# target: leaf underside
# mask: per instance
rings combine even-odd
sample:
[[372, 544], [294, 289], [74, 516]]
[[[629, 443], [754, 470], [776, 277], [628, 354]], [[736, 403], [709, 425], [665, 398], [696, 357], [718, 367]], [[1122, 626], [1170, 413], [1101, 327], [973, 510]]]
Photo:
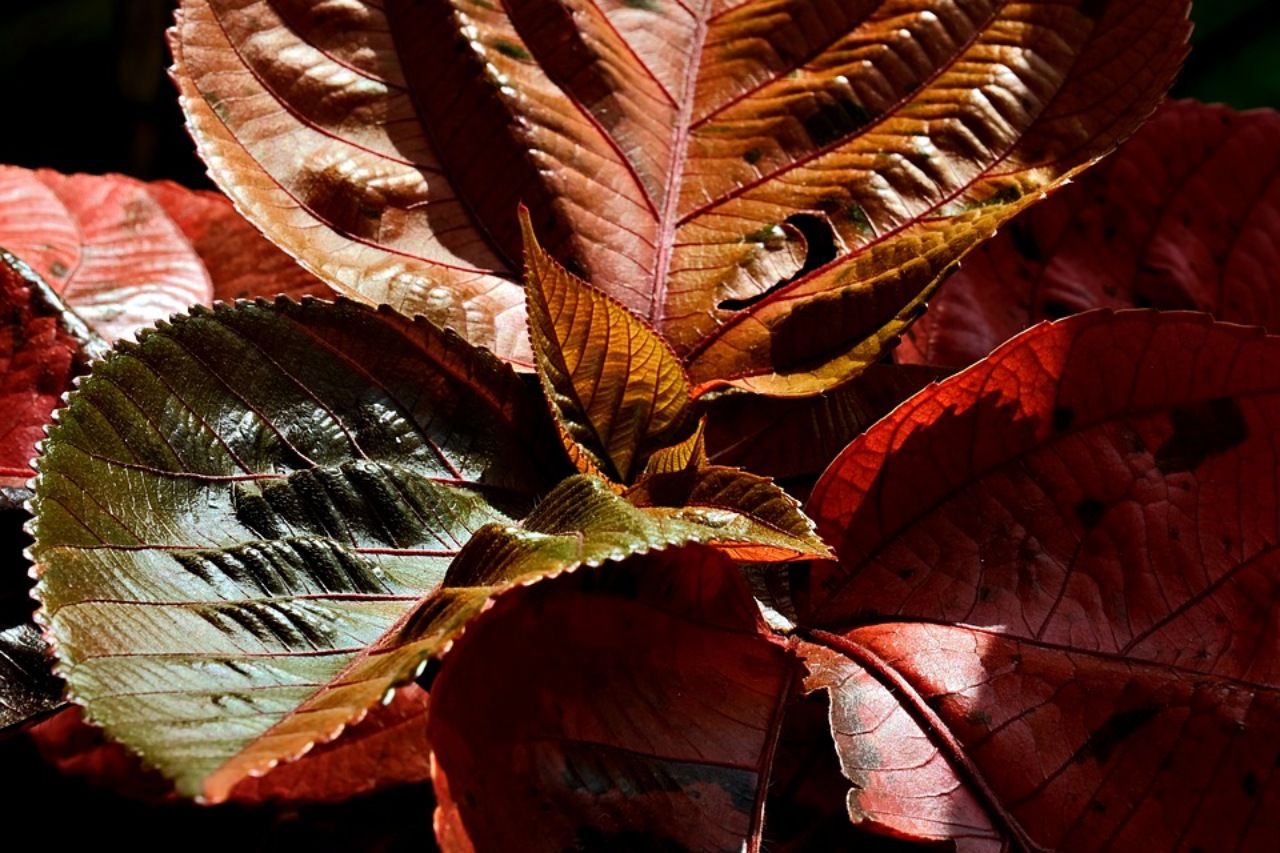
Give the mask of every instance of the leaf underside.
[[1280, 834], [1280, 683], [1278, 526], [1275, 460], [1280, 454], [1280, 339], [1194, 313], [1092, 312], [1028, 331], [973, 367], [918, 394], [850, 445], [816, 485], [808, 506], [839, 561], [815, 564], [797, 596], [813, 688], [832, 691], [832, 728], [855, 789], [849, 803], [854, 819], [914, 837], [956, 837], [967, 850], [996, 850], [1008, 839], [1027, 849], [1267, 849]]
[[57, 418], [40, 462], [33, 529], [42, 619], [60, 656], [59, 670], [90, 719], [174, 780], [180, 793], [219, 801], [240, 781], [335, 735], [411, 672], [418, 661], [375, 646], [443, 577], [451, 559], [476, 528], [526, 510], [550, 476], [537, 460], [549, 458], [545, 434], [536, 431], [538, 406], [509, 368], [426, 324], [344, 303], [278, 301], [196, 311], [121, 347], [93, 371]]
[[263, 0], [185, 0], [171, 42], [187, 120], [216, 181], [267, 234], [324, 279], [351, 294], [426, 316], [509, 358], [528, 362], [519, 281], [520, 233], [515, 214], [520, 199], [535, 211], [550, 252], [649, 323], [680, 354], [698, 387], [730, 382], [771, 394], [811, 395], [839, 383], [864, 366], [918, 313], [930, 287], [958, 258], [1043, 191], [1114, 147], [1154, 109], [1182, 60], [1188, 28], [1186, 0], [1057, 3], [859, 2], [820, 11], [806, 0], [753, 0], [737, 4], [527, 2], [502, 4], [464, 0], [356, 2], [333, 8]]

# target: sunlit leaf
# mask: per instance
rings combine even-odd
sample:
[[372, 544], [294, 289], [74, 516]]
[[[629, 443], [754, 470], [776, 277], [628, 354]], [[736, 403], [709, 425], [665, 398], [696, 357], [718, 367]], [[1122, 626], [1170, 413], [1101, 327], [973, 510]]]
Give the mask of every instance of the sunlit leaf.
[[809, 650], [813, 686], [833, 692], [833, 727], [855, 789], [850, 814], [894, 832], [964, 838], [971, 849], [1000, 849], [1001, 838], [1025, 849], [1267, 849], [1280, 832], [1280, 644], [1276, 458], [1280, 455], [1280, 337], [1186, 313], [1092, 312], [1028, 331], [971, 368], [915, 396], [850, 445], [816, 485], [809, 506], [839, 561], [815, 564], [797, 594], [801, 624], [818, 651]]
[[188, 239], [208, 272], [212, 285], [212, 298], [227, 301], [241, 298], [272, 297], [281, 294], [296, 298], [308, 295], [323, 297], [332, 295], [331, 289], [265, 238], [237, 212], [226, 197], [214, 192], [194, 191], [168, 181], [158, 181], [145, 184], [148, 195], [158, 203]]
[[434, 319], [509, 358], [528, 360], [521, 315], [519, 201], [534, 210], [550, 253], [650, 324], [681, 356], [698, 388], [730, 381], [763, 394], [812, 394], [838, 384], [874, 360], [922, 308], [931, 284], [963, 254], [1043, 191], [1113, 147], [1147, 116], [1167, 88], [1186, 50], [1186, 0], [1072, 0], [1062, 3], [930, 0], [815, 6], [807, 0], [750, 0], [735, 5], [708, 2], [506, 3], [442, 0], [310, 4], [261, 0], [184, 0], [174, 36], [175, 72], [189, 124], [215, 180], [268, 235], [337, 288]]
[[1005, 340], [1037, 322], [1097, 307], [1144, 307], [1204, 310], [1223, 320], [1280, 330], [1280, 248], [1280, 113], [1271, 110], [1243, 113], [1191, 101], [1168, 103], [1119, 152], [1008, 225], [949, 278], [921, 321], [914, 325], [895, 354], [902, 361], [962, 367], [981, 358]]
[[623, 482], [631, 481], [633, 466], [653, 450], [674, 443], [689, 426], [691, 399], [685, 372], [674, 352], [650, 327], [616, 301], [565, 270], [539, 246], [526, 210], [520, 214], [525, 244], [525, 277], [531, 338], [541, 382], [572, 458], [586, 457], [587, 464], [578, 466], [586, 472], [602, 471]]
[[280, 301], [196, 311], [119, 348], [83, 382], [57, 420], [41, 458], [33, 527], [42, 612], [72, 695], [93, 721], [175, 781], [179, 793], [223, 800], [238, 782], [335, 735], [411, 674], [419, 659], [396, 654], [395, 627], [442, 579], [455, 554], [478, 527], [525, 511], [553, 477], [539, 462], [553, 452], [539, 406], [509, 367], [426, 323], [342, 303]]
[[766, 782], [783, 707], [794, 686], [795, 660], [763, 635], [754, 605], [734, 567], [708, 549], [684, 548], [643, 556], [515, 591], [497, 602], [459, 641], [434, 684], [430, 735], [437, 762], [437, 834], [444, 850], [758, 850]]

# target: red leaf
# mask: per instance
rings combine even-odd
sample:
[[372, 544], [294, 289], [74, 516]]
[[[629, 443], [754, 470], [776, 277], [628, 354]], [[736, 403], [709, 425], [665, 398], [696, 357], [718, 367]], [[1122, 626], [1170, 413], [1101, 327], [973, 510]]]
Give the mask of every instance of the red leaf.
[[[302, 758], [275, 768], [263, 776], [247, 778], [234, 788], [229, 800], [249, 804], [269, 801], [287, 803], [336, 802], [399, 784], [425, 782], [430, 776], [430, 750], [426, 740], [428, 693], [413, 684], [398, 689], [390, 704], [373, 708], [363, 721], [352, 726], [337, 740], [319, 745]], [[143, 764], [136, 754], [103, 736], [102, 730], [82, 721], [79, 708], [73, 706], [29, 731], [44, 757], [63, 772], [145, 801], [177, 801], [171, 781]]]
[[[846, 747], [872, 776], [929, 763], [928, 749], [940, 751], [1000, 830], [1024, 846], [1077, 850], [1191, 847], [1266, 850], [1280, 833], [1280, 574], [1276, 460], [1280, 453], [1280, 338], [1191, 314], [1092, 313], [1032, 330], [960, 375], [918, 394], [848, 447], [816, 485], [809, 508], [841, 562], [816, 565], [800, 597], [801, 623], [824, 628], [812, 637], [895, 694], [930, 744], [913, 759], [900, 745], [923, 743], [924, 736], [891, 738], [877, 726], [845, 727]], [[878, 782], [857, 797], [870, 819], [901, 830], [934, 805]], [[859, 688], [818, 658], [813, 682], [858, 705]], [[942, 812], [974, 825], [954, 803], [946, 802]]]
[[896, 354], [900, 361], [964, 367], [985, 355], [1003, 341], [1035, 323], [1096, 307], [1144, 307], [1203, 310], [1221, 319], [1280, 330], [1280, 294], [1273, 275], [1280, 262], [1280, 113], [1268, 110], [1240, 114], [1222, 106], [1177, 101], [1168, 104], [1111, 158], [1013, 221], [998, 236], [970, 256], [931, 302], [928, 313], [912, 327]]
[[36, 446], [62, 394], [70, 389], [73, 377], [84, 370], [86, 358], [81, 350], [92, 336], [48, 286], [25, 265], [6, 252], [0, 252], [0, 370], [0, 489], [21, 489], [34, 474], [29, 464], [36, 454]]
[[688, 548], [651, 554], [562, 577], [509, 593], [468, 629], [447, 658], [434, 685], [430, 736], [437, 760], [438, 838], [446, 850], [636, 849], [756, 849], [773, 745], [794, 673], [793, 659], [761, 633], [755, 606], [732, 565], [711, 550]]
[[293, 259], [267, 240], [237, 212], [229, 200], [218, 193], [191, 190], [168, 181], [158, 181], [146, 185], [147, 192], [161, 206], [190, 242], [206, 268], [213, 284], [213, 298], [228, 301], [239, 298], [268, 297], [284, 294], [297, 299], [305, 295], [332, 297], [331, 289], [304, 269]]
[[121, 175], [64, 175], [0, 165], [0, 244], [37, 270], [94, 330], [110, 341], [202, 302], [279, 294], [330, 296], [330, 289], [267, 241], [219, 194], [189, 190], [169, 182], [146, 183]]
[[121, 176], [62, 175], [46, 170], [24, 174], [46, 185], [64, 208], [77, 229], [80, 243], [79, 262], [66, 277], [60, 294], [100, 335], [109, 340], [131, 335], [133, 331], [196, 304], [210, 302], [211, 284], [208, 274], [182, 233], [148, 194], [144, 183]]

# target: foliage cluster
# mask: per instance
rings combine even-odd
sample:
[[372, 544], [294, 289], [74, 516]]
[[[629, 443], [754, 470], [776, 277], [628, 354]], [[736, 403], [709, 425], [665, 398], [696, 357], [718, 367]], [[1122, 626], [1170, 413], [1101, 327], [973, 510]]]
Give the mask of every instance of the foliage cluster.
[[58, 768], [156, 801], [190, 799], [277, 811], [389, 791], [415, 813], [418, 844], [428, 806], [442, 850], [593, 849], [791, 850], [944, 844], [959, 850], [1271, 850], [1280, 838], [1280, 351], [1276, 253], [1280, 242], [1280, 114], [1163, 100], [1186, 53], [1187, 0], [926, 2], [470, 0], [183, 0], [169, 43], [186, 122], [220, 194], [131, 179], [0, 168], [0, 507], [30, 512], [30, 578], [0, 578], [0, 729], [28, 734]]

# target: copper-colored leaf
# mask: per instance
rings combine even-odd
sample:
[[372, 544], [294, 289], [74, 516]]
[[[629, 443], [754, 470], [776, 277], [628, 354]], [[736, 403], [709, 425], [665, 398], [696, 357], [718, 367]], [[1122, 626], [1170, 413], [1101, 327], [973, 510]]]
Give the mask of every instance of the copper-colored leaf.
[[1027, 332], [963, 373], [918, 394], [850, 445], [817, 484], [809, 505], [840, 561], [814, 565], [798, 597], [801, 622], [824, 651], [813, 659], [814, 684], [833, 691], [833, 724], [860, 788], [850, 803], [856, 816], [900, 832], [916, 832], [923, 820], [939, 831], [948, 821], [982, 848], [981, 813], [1000, 835], [1025, 848], [1073, 850], [1182, 848], [1268, 850], [1280, 833], [1280, 622], [1276, 459], [1280, 454], [1280, 338], [1188, 313], [1092, 312]]
[[792, 657], [762, 634], [754, 605], [733, 566], [707, 549], [686, 548], [642, 556], [515, 591], [502, 599], [470, 628], [444, 663], [435, 684], [429, 734], [437, 760], [437, 834], [444, 850], [758, 850], [761, 816], [774, 743], [796, 670]]
[[565, 270], [538, 245], [527, 210], [519, 211], [525, 247], [525, 282], [530, 330], [538, 371], [545, 393], [571, 456], [585, 473], [600, 471], [626, 483], [631, 480], [634, 466], [654, 450], [675, 443], [690, 426], [691, 394], [683, 367], [672, 349], [643, 321], [613, 299]]
[[903, 361], [962, 367], [981, 358], [1005, 340], [1037, 322], [1097, 307], [1144, 307], [1204, 310], [1223, 320], [1280, 329], [1280, 291], [1274, 274], [1280, 263], [1280, 113], [1269, 110], [1246, 113], [1192, 102], [1169, 102], [1114, 156], [1007, 225], [998, 237], [967, 258], [962, 269], [948, 279], [922, 320], [912, 327], [896, 354]]
[[876, 359], [885, 341], [907, 326], [940, 273], [1041, 192], [1116, 145], [1155, 107], [1182, 59], [1187, 31], [1185, 0], [1073, 0], [1059, 4], [901, 0], [816, 6], [806, 0], [749, 0], [739, 3], [422, 0], [313, 4], [259, 0], [184, 0], [172, 46], [187, 119], [215, 179], [267, 234], [336, 287], [445, 323], [505, 356], [526, 360], [520, 309], [518, 201], [536, 211], [551, 252], [650, 324], [675, 348], [700, 388], [727, 381], [770, 394], [810, 394], [834, 386]]
[[828, 557], [832, 553], [815, 533], [813, 523], [801, 510], [798, 502], [771, 480], [734, 467], [695, 463], [682, 470], [646, 473], [622, 495], [632, 505], [646, 509], [651, 516], [710, 527], [717, 538], [709, 540], [734, 559], [747, 562], [767, 562]]

